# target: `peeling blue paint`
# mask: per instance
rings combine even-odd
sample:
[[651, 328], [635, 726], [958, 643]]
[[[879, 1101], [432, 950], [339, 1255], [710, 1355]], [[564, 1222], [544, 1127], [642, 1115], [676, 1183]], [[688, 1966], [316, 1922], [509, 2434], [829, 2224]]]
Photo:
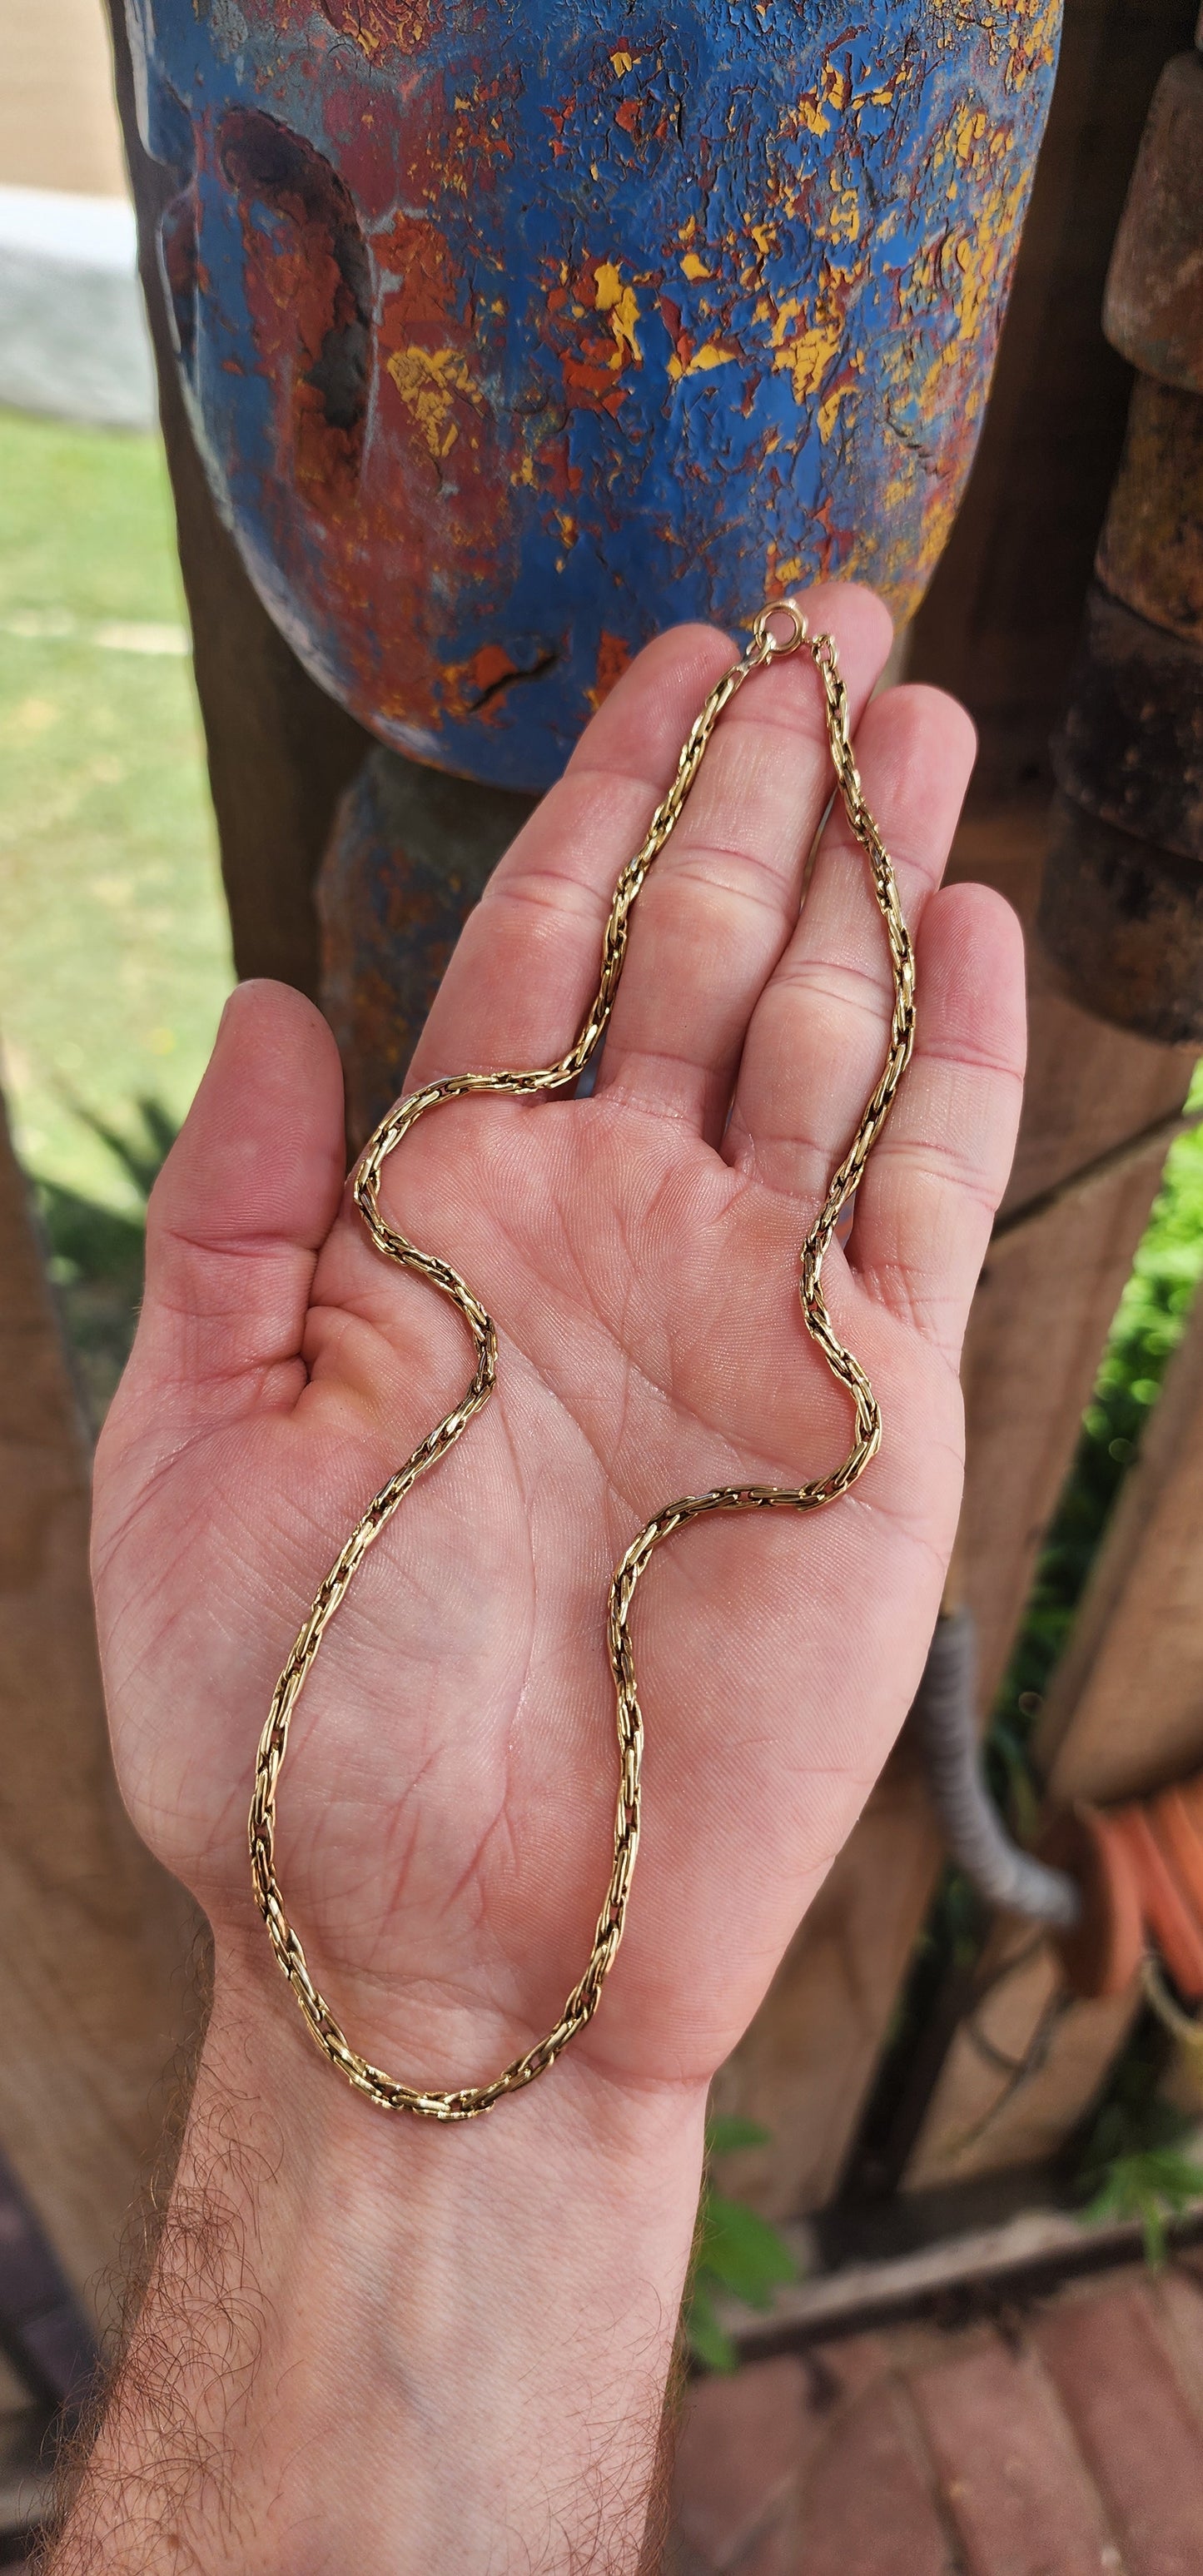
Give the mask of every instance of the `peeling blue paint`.
[[672, 11], [611, 0], [544, 0], [537, 16], [508, 0], [129, 0], [146, 142], [178, 175], [163, 241], [185, 391], [212, 485], [262, 597], [311, 671], [387, 744], [476, 779], [535, 789], [555, 775], [599, 695], [651, 632], [686, 616], [738, 624], [775, 588], [836, 572], [876, 582], [899, 615], [912, 612], [942, 546], [972, 455], [1055, 65], [1060, 0], [858, 0], [673, 0]]

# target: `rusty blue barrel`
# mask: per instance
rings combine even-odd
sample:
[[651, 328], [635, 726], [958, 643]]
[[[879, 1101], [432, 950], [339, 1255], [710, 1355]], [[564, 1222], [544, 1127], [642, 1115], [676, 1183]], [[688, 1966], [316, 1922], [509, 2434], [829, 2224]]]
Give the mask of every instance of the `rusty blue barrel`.
[[973, 10], [941, 0], [382, 0], [129, 0], [145, 141], [177, 175], [161, 243], [183, 385], [214, 492], [263, 599], [314, 676], [390, 747], [479, 782], [532, 791], [554, 776], [593, 707], [649, 633], [685, 616], [736, 624], [782, 587], [839, 572], [875, 582], [900, 617], [913, 611], [944, 542], [972, 456], [1055, 67], [1061, 0], [1018, 0]]

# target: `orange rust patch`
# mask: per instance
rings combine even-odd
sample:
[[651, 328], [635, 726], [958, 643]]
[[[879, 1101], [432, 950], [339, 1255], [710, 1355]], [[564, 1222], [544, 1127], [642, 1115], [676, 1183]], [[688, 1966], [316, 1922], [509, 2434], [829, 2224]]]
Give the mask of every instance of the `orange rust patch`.
[[514, 675], [517, 667], [507, 652], [500, 645], [490, 644], [481, 648], [465, 667], [465, 674], [471, 687], [482, 692], [495, 686], [500, 681]]
[[624, 638], [603, 629], [600, 639], [594, 685], [587, 693], [590, 705], [595, 713], [631, 663], [633, 657], [630, 647]]
[[474, 712], [488, 716], [487, 701], [505, 682], [515, 676], [518, 667], [504, 648], [496, 644], [482, 646], [467, 662], [448, 665], [444, 673], [446, 707], [451, 715], [459, 717]]

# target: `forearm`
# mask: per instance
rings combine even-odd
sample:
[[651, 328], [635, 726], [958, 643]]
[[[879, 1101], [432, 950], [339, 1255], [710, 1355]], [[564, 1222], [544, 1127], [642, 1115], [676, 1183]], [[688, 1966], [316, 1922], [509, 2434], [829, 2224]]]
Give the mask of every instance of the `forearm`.
[[448, 2130], [381, 2114], [359, 2099], [311, 2049], [280, 1990], [221, 1977], [157, 2260], [70, 2520], [53, 2561], [55, 2576], [194, 2568], [207, 2576], [313, 2576], [353, 2564], [360, 2576], [404, 2576], [409, 2569], [631, 2576], [638, 2570], [700, 2171], [704, 2103], [698, 2094], [616, 2095], [568, 2056], [550, 2076], [482, 2120]]

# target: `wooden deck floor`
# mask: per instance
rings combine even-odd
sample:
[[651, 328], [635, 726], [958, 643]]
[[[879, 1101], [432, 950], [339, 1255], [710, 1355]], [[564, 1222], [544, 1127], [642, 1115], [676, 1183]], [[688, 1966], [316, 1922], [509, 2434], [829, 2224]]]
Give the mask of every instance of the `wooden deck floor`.
[[1203, 2576], [1203, 2257], [1188, 2255], [1156, 2279], [1137, 2269], [1070, 2286], [1046, 2300], [952, 2332], [924, 2324], [843, 2340], [748, 2366], [735, 2379], [701, 2381], [690, 2394], [679, 2455], [672, 2576]]

